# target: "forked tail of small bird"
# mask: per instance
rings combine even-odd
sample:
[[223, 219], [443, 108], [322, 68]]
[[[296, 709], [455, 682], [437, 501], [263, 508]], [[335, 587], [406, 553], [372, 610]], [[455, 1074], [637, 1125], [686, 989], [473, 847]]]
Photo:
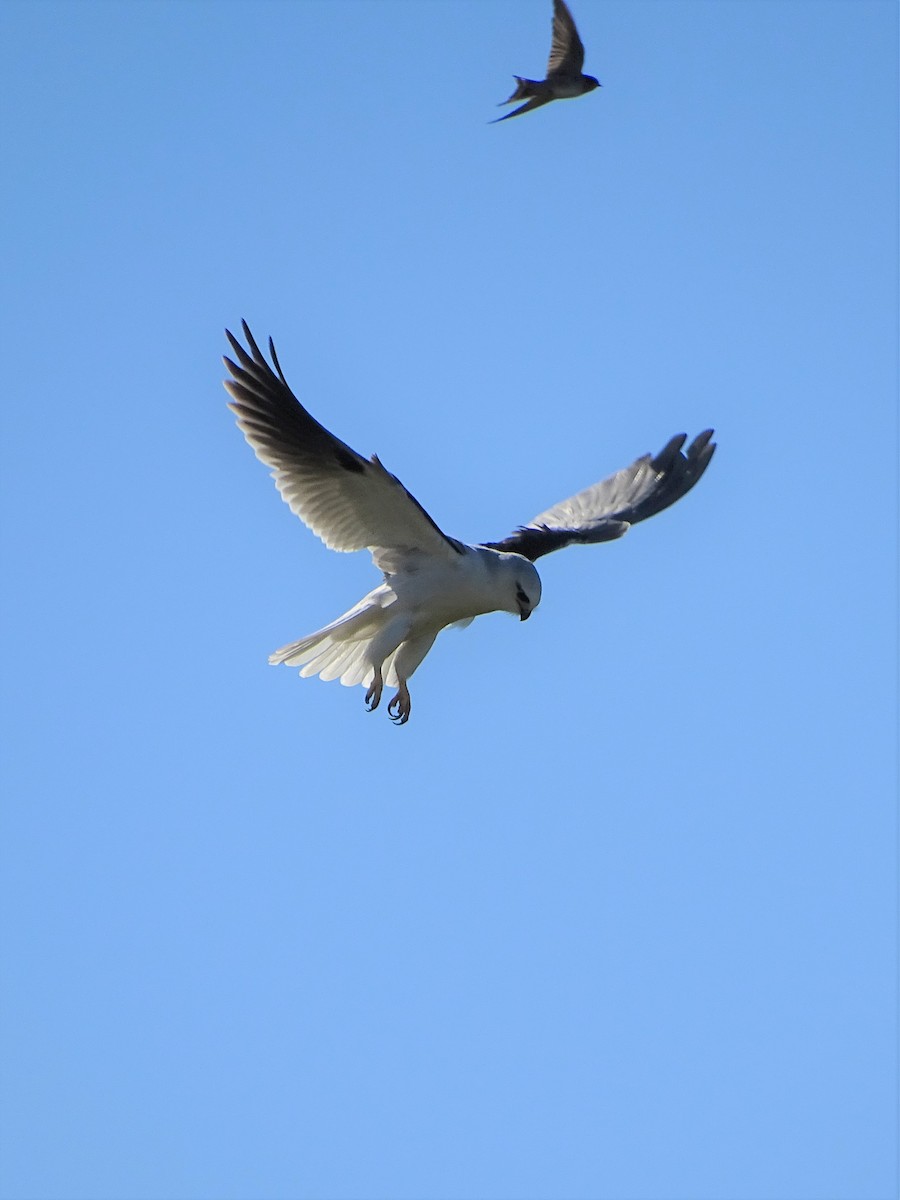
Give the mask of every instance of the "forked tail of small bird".
[[499, 103], [503, 105], [511, 103], [524, 99], [527, 99], [541, 94], [542, 90], [542, 84], [541, 82], [514, 75], [514, 77], [517, 81], [517, 87], [508, 99]]

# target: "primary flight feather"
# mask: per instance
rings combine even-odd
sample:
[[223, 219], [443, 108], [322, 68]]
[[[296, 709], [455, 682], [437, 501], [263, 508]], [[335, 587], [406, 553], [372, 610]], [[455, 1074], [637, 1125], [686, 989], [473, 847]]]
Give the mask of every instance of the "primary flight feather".
[[318, 423], [291, 392], [269, 339], [270, 365], [243, 321], [247, 349], [226, 329], [236, 360], [223, 359], [232, 378], [224, 381], [239, 427], [258, 458], [271, 468], [278, 490], [291, 508], [330, 549], [346, 552], [368, 549], [384, 581], [350, 610], [325, 627], [274, 652], [268, 661], [302, 667], [300, 674], [365, 686], [369, 711], [378, 707], [385, 684], [398, 689], [388, 706], [389, 716], [400, 725], [409, 719], [411, 704], [408, 682], [442, 628], [494, 611], [506, 611], [526, 620], [541, 599], [541, 582], [533, 561], [568, 544], [598, 543], [619, 538], [634, 524], [666, 508], [687, 493], [705, 471], [715, 448], [710, 429], [697, 436], [683, 453], [685, 434], [674, 436], [658, 455], [639, 458], [630, 466], [541, 513], [500, 541], [469, 545], [446, 535], [396, 477], [389, 473], [375, 456], [365, 459]]

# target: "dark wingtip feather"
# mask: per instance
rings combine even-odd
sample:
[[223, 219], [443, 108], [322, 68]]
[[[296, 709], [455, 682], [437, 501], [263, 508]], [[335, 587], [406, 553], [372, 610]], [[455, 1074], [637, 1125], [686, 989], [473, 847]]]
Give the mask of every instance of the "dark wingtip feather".
[[687, 453], [687, 470], [694, 484], [702, 476], [709, 464], [717, 447], [711, 440], [714, 435], [714, 430], [710, 429], [704, 431], [695, 438], [689, 447]]
[[274, 366], [282, 383], [287, 387], [289, 386], [280, 366], [273, 339], [270, 335], [268, 343], [271, 358]]
[[686, 433], [679, 433], [671, 438], [657, 455], [651, 459], [653, 468], [657, 471], [665, 472], [669, 471], [676, 460], [687, 438]]
[[253, 357], [256, 363], [261, 365], [268, 366], [264, 359], [246, 321], [242, 318], [242, 326], [245, 338], [251, 351]]

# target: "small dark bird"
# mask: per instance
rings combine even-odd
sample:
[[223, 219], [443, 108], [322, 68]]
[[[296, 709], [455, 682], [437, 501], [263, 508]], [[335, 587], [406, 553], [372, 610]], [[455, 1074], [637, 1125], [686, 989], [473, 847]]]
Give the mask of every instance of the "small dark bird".
[[564, 0], [554, 0], [554, 13], [552, 27], [552, 42], [546, 77], [542, 82], [516, 76], [517, 86], [514, 92], [502, 105], [525, 99], [527, 103], [490, 123], [494, 123], [514, 117], [555, 100], [579, 96], [602, 86], [596, 78], [582, 73], [585, 51], [573, 18]]

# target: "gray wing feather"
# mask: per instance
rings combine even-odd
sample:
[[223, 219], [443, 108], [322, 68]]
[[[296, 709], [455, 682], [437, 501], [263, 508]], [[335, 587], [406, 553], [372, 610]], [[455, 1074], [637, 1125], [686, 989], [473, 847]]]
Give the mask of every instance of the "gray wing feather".
[[658, 513], [685, 495], [702, 476], [715, 450], [712, 430], [706, 430], [692, 441], [686, 452], [681, 452], [687, 436], [679, 433], [655, 456], [645, 455], [627, 467], [543, 512], [500, 542], [484, 544], [494, 549], [522, 554], [532, 560], [571, 544], [592, 544], [612, 540], [621, 536], [634, 524]]
[[241, 322], [249, 353], [228, 330], [225, 330], [237, 360], [223, 359], [233, 378], [224, 382], [239, 426], [256, 456], [270, 468], [279, 492], [290, 507], [330, 549], [349, 552], [365, 548], [378, 549], [420, 550], [438, 556], [465, 552], [461, 543], [447, 537], [397, 478], [389, 473], [375, 456], [368, 461], [328, 431], [309, 414], [290, 389], [283, 374], [271, 338], [269, 344], [274, 371], [258, 348], [246, 322]]
[[547, 71], [548, 80], [552, 75], [571, 76], [580, 76], [583, 68], [585, 51], [573, 18], [564, 0], [554, 0], [554, 12], [552, 24], [552, 42]]

